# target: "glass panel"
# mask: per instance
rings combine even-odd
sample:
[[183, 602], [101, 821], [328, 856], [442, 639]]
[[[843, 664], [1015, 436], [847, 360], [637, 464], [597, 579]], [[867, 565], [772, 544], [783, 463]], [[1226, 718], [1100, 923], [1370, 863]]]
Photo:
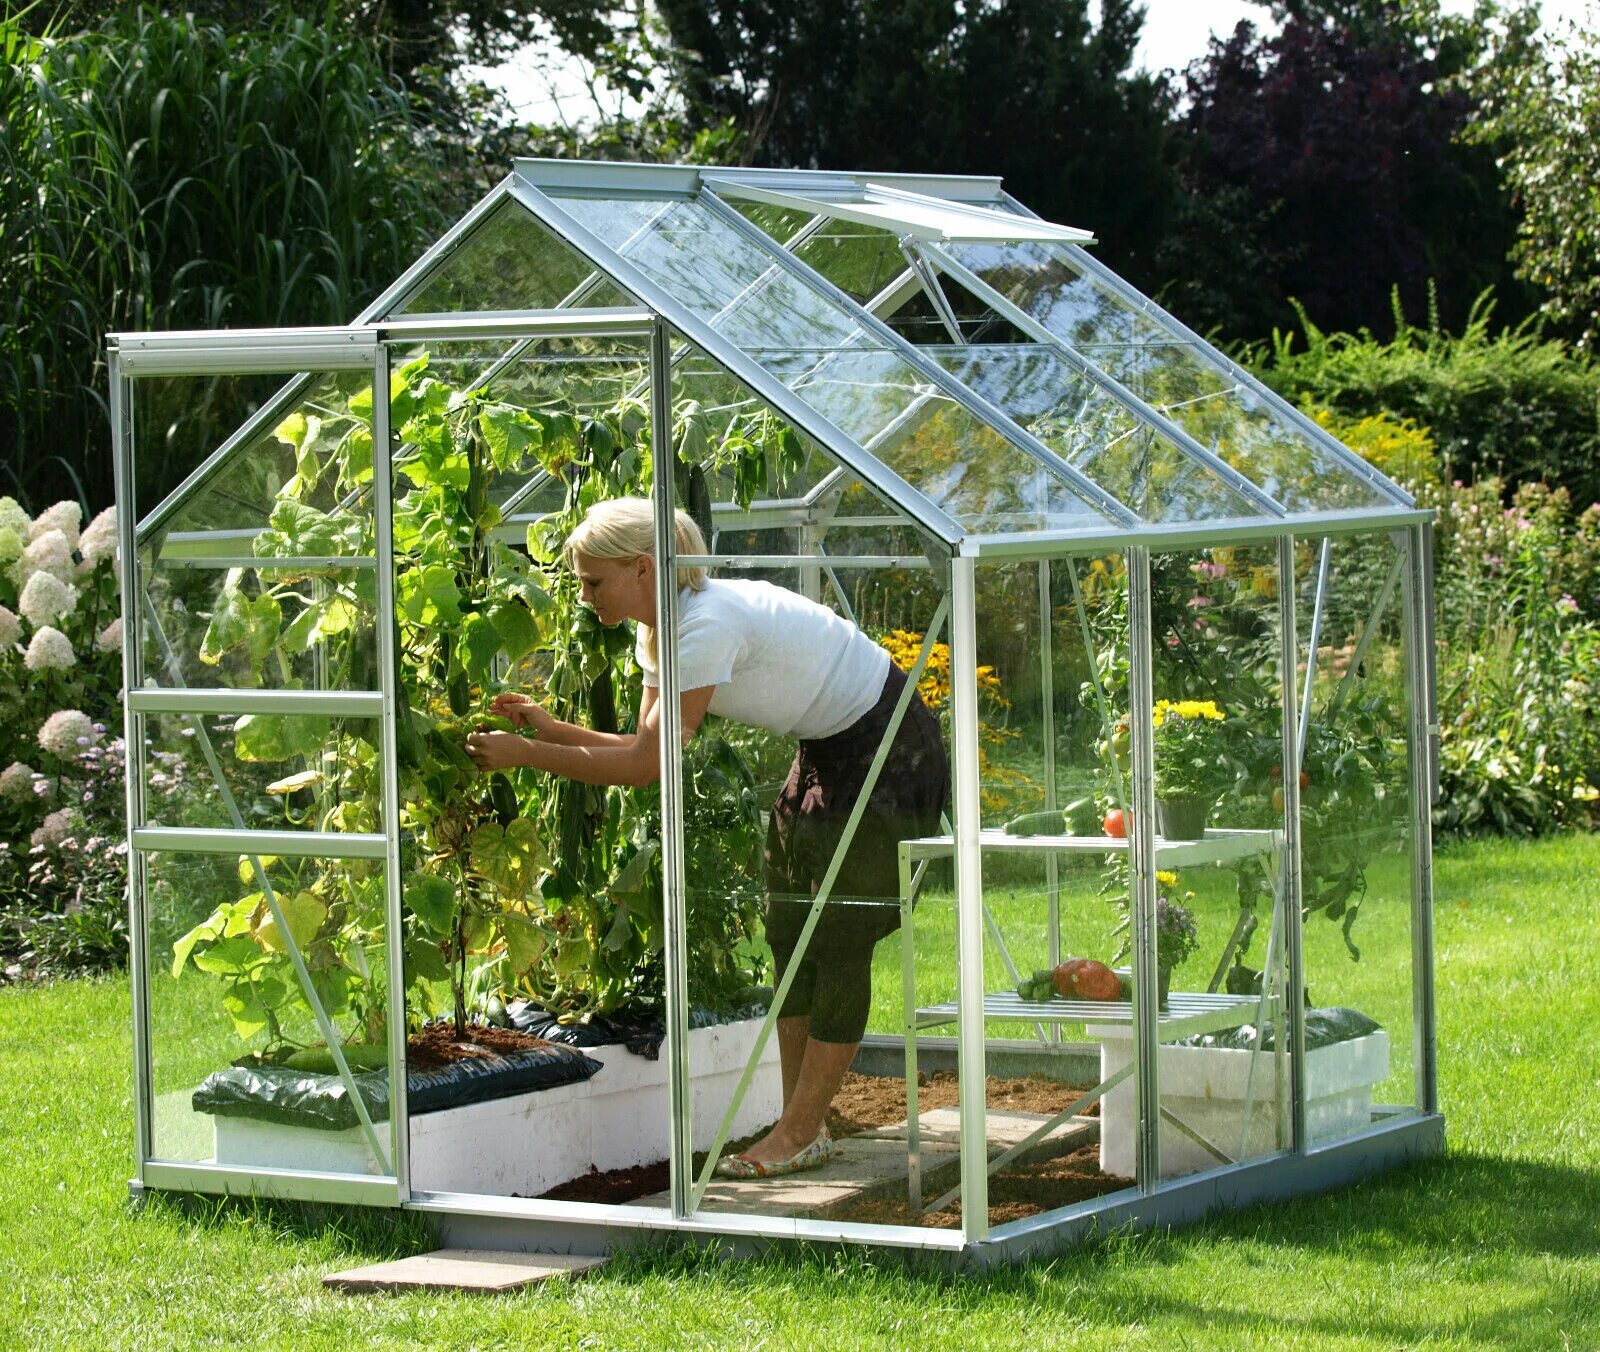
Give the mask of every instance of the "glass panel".
[[1281, 794], [1282, 686], [1276, 548], [1268, 546], [1166, 554], [1152, 558], [1152, 606], [1157, 867], [1157, 964], [1170, 968], [1158, 1066], [1162, 1175], [1169, 1178], [1289, 1147], [1289, 1058], [1280, 1037], [1286, 988]]
[[1380, 488], [1348, 471], [1328, 450], [1291, 425], [1287, 418], [1248, 388], [1225, 379], [1192, 344], [1155, 343], [1116, 347], [1086, 347], [1081, 353], [1147, 401], [1292, 512], [1370, 509], [1396, 505]]
[[780, 243], [786, 242], [813, 217], [812, 213], [784, 207], [749, 201], [737, 200], [730, 203], [739, 213]]
[[1131, 1008], [1115, 969], [1128, 966], [1126, 841], [1104, 835], [1104, 816], [1119, 794], [1096, 755], [1103, 723], [1089, 681], [1096, 669], [1120, 670], [1126, 654], [1120, 567], [1114, 557], [1091, 575], [1097, 585], [1081, 587], [1098, 652], [1087, 650], [1073, 599], [1069, 561], [982, 566], [977, 571], [979, 758], [984, 829], [983, 880], [987, 1056], [986, 1135], [990, 1157], [1026, 1147], [990, 1173], [989, 1220], [998, 1225], [1125, 1190], [1133, 1181], [1137, 1131], [1130, 1115], [1135, 1079], [1104, 1084], [1130, 1064]]
[[846, 310], [804, 282], [697, 202], [650, 203], [624, 199], [564, 198], [562, 208], [651, 275], [678, 300], [717, 329], [922, 492], [974, 529], [1017, 529], [1061, 522], [1093, 522], [1101, 519], [1025, 453], [939, 392]]
[[1054, 352], [1032, 344], [1016, 346], [945, 346], [926, 349], [945, 368], [1006, 413], [1145, 520], [1173, 522], [1261, 516], [1253, 503], [1137, 418]]
[[[1411, 905], [1414, 834], [1408, 740], [1407, 668], [1411, 658], [1405, 638], [1402, 588], [1397, 583], [1380, 608], [1391, 573], [1401, 556], [1385, 534], [1335, 540], [1333, 546], [1307, 729], [1301, 796], [1305, 977], [1311, 1011], [1348, 1010], [1341, 1042], [1317, 1047], [1333, 1017], [1307, 1012], [1308, 1133], [1311, 1143], [1323, 1143], [1363, 1130], [1372, 1122], [1415, 1106]], [[1315, 614], [1319, 551], [1316, 542], [1304, 543], [1297, 559], [1301, 680]], [[1358, 657], [1358, 649], [1371, 624], [1372, 639]]]
[[[145, 719], [154, 788], [174, 790], [152, 797], [147, 806], [147, 824], [163, 826], [325, 831], [382, 832], [377, 720], [337, 719], [322, 715], [253, 715], [238, 717], [159, 715]], [[211, 770], [209, 750], [223, 771], [220, 786]]]
[[219, 375], [202, 377], [144, 377], [131, 382], [132, 394], [130, 413], [138, 470], [132, 485], [137, 519], [156, 507], [238, 427], [285, 385], [282, 375]]
[[[151, 1039], [152, 1159], [277, 1168], [303, 1173], [390, 1174], [386, 1010], [385, 902], [381, 862], [297, 859], [260, 860], [165, 853], [148, 857], [146, 871]], [[375, 1127], [381, 1155], [373, 1146], [336, 1071], [313, 1012], [313, 1001], [327, 1014], [356, 1080], [356, 1090]], [[270, 887], [311, 973], [309, 993], [295, 975], [286, 940], [264, 899]], [[199, 785], [192, 778], [171, 793], [179, 803]]]
[[214, 567], [202, 560], [152, 561], [147, 551], [143, 557], [144, 603], [140, 606], [144, 673], [158, 686], [251, 689], [375, 689], [377, 684], [375, 631], [376, 575], [371, 568]]
[[1198, 345], [1177, 339], [1152, 301], [1136, 306], [1092, 276], [1076, 261], [1074, 249], [1037, 242], [1005, 245], [961, 244], [946, 246], [946, 252], [1095, 363], [1172, 416], [1186, 430], [1294, 512], [1395, 505], [1383, 490], [1356, 474], [1262, 399], [1234, 383]]
[[[313, 536], [317, 555], [352, 555], [360, 553], [352, 513], [370, 520], [370, 509], [360, 502], [371, 474], [371, 378], [361, 370], [317, 374], [283, 413], [268, 420], [188, 492], [161, 532], [162, 558], [214, 554], [252, 556], [254, 535], [267, 528], [274, 508], [287, 496], [318, 514], [342, 513], [332, 525], [309, 516], [290, 537]], [[176, 381], [153, 379], [135, 381], [133, 402], [140, 424], [160, 411]], [[213, 429], [217, 439], [199, 450], [195, 464], [236, 430], [230, 426]], [[136, 440], [135, 457], [142, 480], [145, 460], [144, 442]]]
[[908, 263], [895, 237], [887, 231], [842, 220], [831, 220], [796, 249], [794, 255], [863, 305], [908, 268]]
[[[433, 270], [421, 284], [388, 313], [409, 315], [558, 308], [568, 304], [586, 307], [626, 306], [632, 299], [608, 279], [597, 277], [590, 264], [536, 221], [522, 205], [509, 200], [500, 206]], [[574, 292], [587, 283], [591, 287], [575, 300]]]

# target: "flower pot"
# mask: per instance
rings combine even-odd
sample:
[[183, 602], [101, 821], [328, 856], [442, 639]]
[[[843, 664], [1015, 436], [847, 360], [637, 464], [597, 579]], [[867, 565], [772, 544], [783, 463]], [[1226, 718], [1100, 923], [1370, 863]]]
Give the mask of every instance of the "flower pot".
[[1158, 971], [1158, 1003], [1160, 1008], [1164, 1010], [1167, 1008], [1172, 974], [1172, 968], [1168, 966], [1159, 966]]
[[1198, 840], [1204, 838], [1207, 820], [1213, 807], [1212, 800], [1197, 798], [1156, 799], [1158, 834], [1166, 840]]

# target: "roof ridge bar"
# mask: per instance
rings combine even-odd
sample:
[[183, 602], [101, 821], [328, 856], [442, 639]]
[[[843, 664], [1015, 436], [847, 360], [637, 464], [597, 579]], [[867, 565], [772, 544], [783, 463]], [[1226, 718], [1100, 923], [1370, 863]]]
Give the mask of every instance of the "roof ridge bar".
[[819, 443], [884, 497], [905, 502], [908, 514], [951, 548], [967, 533], [949, 514], [887, 466], [869, 457], [859, 443], [679, 302], [649, 276], [561, 208], [558, 202], [523, 179], [511, 187], [512, 195], [545, 225], [665, 318], [671, 326], [737, 376], [763, 400]]
[[1269, 493], [1198, 442], [1192, 435], [1110, 375], [1088, 361], [1067, 342], [944, 251], [936, 248], [927, 251], [933, 266], [945, 272], [1042, 345], [1054, 351], [1131, 412], [1144, 419], [1174, 442], [1182, 452], [1224, 480], [1227, 484], [1275, 517], [1286, 518], [1290, 512]]
[[[966, 410], [976, 414], [1013, 444], [1065, 480], [1086, 503], [1123, 525], [1136, 526], [1142, 521], [1131, 509], [1098, 485], [984, 397], [947, 372], [882, 321], [801, 260], [790, 257], [799, 277], [845, 308], [857, 321], [884, 341], [885, 345]], [[711, 191], [698, 198], [766, 252], [773, 252], [774, 242]]]
[[[1083, 268], [1157, 322], [1165, 325], [1174, 336], [1197, 347], [1204, 357], [1221, 366], [1223, 374], [1237, 380], [1337, 457], [1348, 467], [1379, 487], [1399, 504], [1409, 508], [1416, 506], [1415, 498], [1402, 487], [1355, 453], [1253, 374], [1235, 362], [1165, 309], [1140, 293], [1117, 274], [1077, 245], [1064, 245]], [[1037, 215], [1007, 192], [1003, 199], [1030, 217]]]

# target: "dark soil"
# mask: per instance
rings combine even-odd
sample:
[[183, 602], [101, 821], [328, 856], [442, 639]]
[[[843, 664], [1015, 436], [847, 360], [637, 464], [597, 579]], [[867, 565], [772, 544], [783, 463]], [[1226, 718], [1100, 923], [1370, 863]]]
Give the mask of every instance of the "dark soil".
[[[1089, 1145], [1065, 1157], [1011, 1167], [990, 1179], [991, 1224], [1017, 1219], [1125, 1187], [1130, 1181], [1102, 1175], [1098, 1168], [1098, 1146]], [[828, 1128], [836, 1139], [906, 1120], [905, 1082], [899, 1078], [848, 1074], [828, 1113]], [[595, 1171], [562, 1184], [542, 1195], [549, 1199], [619, 1204], [664, 1191], [669, 1185], [668, 1164], [664, 1161], [604, 1172]], [[996, 1110], [1055, 1114], [1070, 1105], [1084, 1090], [1041, 1078], [1003, 1079], [991, 1077], [987, 1084], [987, 1103]], [[951, 1228], [960, 1224], [959, 1201], [938, 1214], [912, 1216], [903, 1199], [888, 1198], [850, 1202], [828, 1213], [832, 1219]], [[958, 1079], [952, 1071], [919, 1076], [919, 1111], [956, 1106]], [[735, 1152], [760, 1138], [760, 1133], [727, 1146]], [[704, 1155], [695, 1155], [695, 1170], [703, 1166]]]
[[407, 1040], [407, 1066], [415, 1070], [434, 1070], [464, 1060], [500, 1056], [552, 1046], [550, 1042], [516, 1030], [476, 1024], [470, 1025], [465, 1039], [457, 1040], [452, 1023], [429, 1023]]
[[[989, 1218], [991, 1226], [1021, 1219], [1131, 1186], [1134, 1180], [1102, 1174], [1098, 1166], [1098, 1144], [1089, 1144], [1068, 1155], [1030, 1163], [1013, 1164], [989, 1179]], [[961, 1221], [961, 1205], [958, 1199], [937, 1213], [912, 1214], [903, 1196], [893, 1195], [842, 1203], [825, 1214], [833, 1220], [957, 1229]]]

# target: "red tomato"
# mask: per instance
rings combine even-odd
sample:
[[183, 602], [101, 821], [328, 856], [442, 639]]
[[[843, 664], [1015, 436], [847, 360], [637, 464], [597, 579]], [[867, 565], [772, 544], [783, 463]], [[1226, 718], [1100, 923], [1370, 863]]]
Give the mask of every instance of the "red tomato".
[[1302, 791], [1309, 787], [1310, 779], [1308, 773], [1302, 770], [1299, 775], [1299, 786]]
[[1123, 839], [1127, 837], [1127, 824], [1125, 814], [1121, 808], [1112, 808], [1105, 815], [1103, 822], [1103, 830], [1106, 835], [1115, 838]]

